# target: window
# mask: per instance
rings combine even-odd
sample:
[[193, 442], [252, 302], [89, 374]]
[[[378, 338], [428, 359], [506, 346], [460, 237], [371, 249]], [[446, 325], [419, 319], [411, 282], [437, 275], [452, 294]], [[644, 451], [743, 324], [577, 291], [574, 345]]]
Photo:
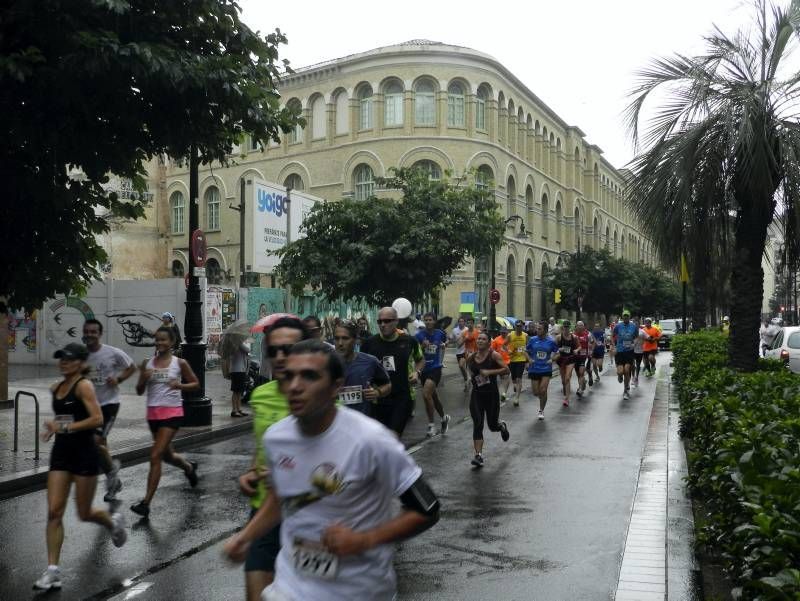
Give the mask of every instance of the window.
[[205, 198], [207, 222], [207, 230], [212, 231], [220, 230], [220, 196], [219, 189], [215, 186], [210, 186], [205, 193]]
[[345, 92], [341, 92], [336, 97], [336, 135], [348, 133], [350, 120], [349, 100]]
[[[516, 215], [516, 190], [514, 178], [510, 176], [508, 177], [506, 189], [507, 195], [507, 217], [510, 217]], [[512, 228], [515, 224], [512, 224]]]
[[448, 88], [448, 127], [464, 127], [465, 119], [465, 102], [464, 93], [461, 85], [457, 83], [452, 83]]
[[358, 97], [359, 99], [359, 129], [364, 130], [372, 128], [372, 90], [369, 86], [365, 86], [360, 89]]
[[489, 190], [492, 183], [493, 177], [493, 173], [491, 169], [488, 165], [481, 165], [478, 169], [476, 173], [476, 187], [480, 190]]
[[326, 137], [327, 125], [326, 105], [323, 96], [317, 96], [312, 104], [311, 116], [312, 124], [312, 139], [320, 139]]
[[475, 280], [476, 302], [475, 306], [476, 314], [486, 315], [488, 308], [489, 271], [490, 257], [484, 256], [475, 258]]
[[788, 338], [787, 343], [788, 348], [793, 349], [800, 349], [800, 332], [797, 331], [790, 334]]
[[303, 180], [299, 174], [292, 173], [286, 178], [284, 182], [284, 187], [288, 189], [295, 190], [303, 191], [305, 189]]
[[262, 147], [260, 143], [255, 139], [251, 136], [250, 137], [250, 142], [249, 147], [250, 151], [257, 151], [261, 149]]
[[525, 317], [532, 320], [533, 314], [533, 281], [534, 277], [533, 272], [533, 264], [529, 258], [526, 263], [525, 272], [525, 292], [524, 305]]
[[545, 193], [542, 197], [542, 238], [547, 239], [549, 234], [549, 199]]
[[415, 122], [417, 125], [428, 126], [435, 125], [435, 90], [433, 85], [430, 81], [424, 80], [417, 84], [415, 92]]
[[486, 92], [484, 88], [479, 88], [476, 100], [475, 125], [476, 129], [485, 130], [486, 128], [485, 114], [486, 110]]
[[[303, 141], [303, 128], [298, 123], [291, 131], [289, 135], [289, 143], [291, 144], [298, 143]], [[301, 105], [295, 98], [287, 103], [287, 108], [290, 108], [294, 112], [298, 114], [302, 115]]]
[[507, 316], [515, 316], [515, 286], [516, 274], [515, 261], [513, 255], [509, 255], [507, 262]]
[[442, 174], [441, 170], [438, 164], [432, 161], [428, 160], [421, 160], [413, 164], [411, 168], [422, 170], [428, 173], [429, 179], [435, 181], [441, 180]]
[[171, 234], [184, 234], [184, 214], [185, 208], [184, 195], [179, 191], [175, 191], [170, 197], [171, 221]]
[[372, 169], [367, 164], [362, 164], [357, 166], [354, 173], [354, 196], [356, 200], [366, 200], [374, 195], [374, 178]]
[[219, 263], [216, 259], [211, 258], [206, 261], [205, 269], [206, 269], [207, 284], [217, 285], [222, 284], [223, 273]]
[[171, 269], [173, 277], [184, 277], [185, 271], [183, 264], [180, 260], [173, 260], [172, 265], [172, 269]]
[[384, 97], [385, 117], [384, 122], [387, 127], [403, 125], [404, 117], [403, 105], [404, 99], [404, 94], [402, 86], [397, 82], [392, 82], [386, 87]]

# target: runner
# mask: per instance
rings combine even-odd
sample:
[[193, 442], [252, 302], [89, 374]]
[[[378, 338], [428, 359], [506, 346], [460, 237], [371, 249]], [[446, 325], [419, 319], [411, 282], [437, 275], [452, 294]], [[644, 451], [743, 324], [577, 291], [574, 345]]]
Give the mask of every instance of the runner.
[[556, 318], [551, 316], [549, 319], [548, 326], [547, 334], [554, 339], [560, 332], [560, 325], [556, 323]]
[[614, 342], [613, 332], [616, 325], [616, 321], [612, 319], [612, 320], [606, 328], [605, 333], [606, 350], [609, 356], [609, 365], [614, 368], [615, 365], [615, 358], [616, 350]]
[[435, 436], [434, 415], [434, 408], [441, 418], [441, 434], [446, 434], [451, 416], [445, 413], [438, 394], [437, 387], [441, 380], [442, 370], [442, 352], [447, 340], [446, 334], [441, 330], [435, 328], [436, 322], [436, 316], [432, 313], [425, 313], [424, 318], [425, 328], [417, 333], [416, 338], [422, 349], [425, 357], [425, 366], [418, 374], [423, 387], [423, 396], [425, 401], [428, 420], [427, 437]]
[[660, 330], [656, 327], [652, 325], [652, 319], [648, 317], [645, 320], [645, 327], [642, 328], [644, 341], [643, 346], [646, 364], [645, 367], [647, 377], [655, 376], [656, 355], [658, 351], [658, 341], [660, 337]]
[[575, 370], [578, 381], [578, 388], [575, 395], [581, 398], [585, 392], [586, 386], [586, 367], [587, 361], [589, 361], [594, 349], [595, 341], [591, 333], [586, 329], [583, 321], [578, 321], [576, 324], [574, 335], [578, 342], [576, 350]]
[[491, 350], [489, 343], [489, 336], [485, 333], [481, 333], [477, 340], [478, 351], [470, 356], [467, 363], [473, 383], [470, 400], [470, 413], [473, 423], [473, 444], [475, 455], [471, 462], [473, 466], [480, 468], [484, 466], [484, 459], [482, 455], [484, 420], [491, 432], [500, 432], [503, 442], [509, 440], [509, 432], [505, 421], [499, 421], [500, 407], [499, 393], [497, 383], [497, 376], [508, 373], [509, 369], [499, 354]]
[[476, 327], [472, 318], [468, 318], [466, 321], [466, 329], [464, 337], [465, 361], [471, 353], [477, 352], [477, 337], [481, 330], [480, 327]]
[[511, 332], [508, 337], [508, 343], [510, 358], [509, 368], [514, 387], [514, 407], [519, 407], [522, 388], [522, 381], [523, 375], [527, 366], [527, 358], [525, 354], [525, 350], [528, 341], [528, 337], [527, 333], [523, 332], [524, 322], [521, 320], [516, 320], [514, 332]]
[[[268, 429], [263, 441], [270, 472], [272, 493], [246, 527], [226, 542], [223, 550], [231, 560], [242, 561], [250, 544], [282, 519], [281, 548], [276, 564], [276, 581], [265, 590], [262, 598], [268, 601], [384, 601], [396, 597], [396, 576], [393, 569], [394, 543], [415, 536], [437, 523], [440, 503], [423, 478], [420, 470], [397, 439], [372, 420], [350, 409], [337, 407], [335, 401], [344, 376], [341, 359], [327, 347], [315, 341], [304, 341], [292, 347], [281, 382], [292, 414]], [[404, 509], [397, 514], [392, 500], [399, 497]]]
[[456, 357], [464, 382], [464, 389], [466, 390], [468, 386], [468, 377], [466, 367], [466, 359], [465, 338], [467, 331], [465, 318], [459, 317], [456, 324], [451, 333], [450, 339], [456, 348]]
[[136, 389], [137, 394], [141, 395], [147, 390], [147, 418], [154, 442], [151, 452], [146, 494], [143, 500], [129, 507], [133, 512], [145, 518], [149, 517], [151, 501], [157, 489], [161, 477], [162, 461], [181, 469], [193, 488], [198, 484], [197, 463], [188, 461], [173, 450], [172, 441], [182, 422], [183, 408], [181, 391], [196, 390], [199, 386], [198, 379], [187, 362], [173, 355], [174, 340], [172, 330], [161, 326], [155, 333], [156, 356], [148, 360], [142, 362]]
[[[255, 450], [250, 469], [239, 477], [239, 487], [241, 492], [250, 498], [251, 511], [249, 516], [251, 520], [268, 495], [266, 484], [266, 461], [261, 440], [268, 427], [289, 415], [288, 401], [279, 388], [279, 380], [283, 375], [287, 360], [287, 354], [292, 345], [308, 337], [304, 323], [297, 317], [289, 315], [277, 319], [264, 334], [266, 352], [271, 360], [272, 373], [276, 378], [252, 390], [250, 404], [253, 414], [253, 434], [255, 438]], [[244, 565], [247, 601], [260, 601], [262, 592], [274, 579], [275, 563], [280, 547], [280, 523], [252, 543], [248, 550]]]
[[98, 447], [101, 470], [106, 474], [106, 492], [103, 501], [110, 502], [116, 500], [116, 494], [123, 488], [119, 475], [121, 465], [120, 461], [111, 457], [107, 440], [120, 408], [119, 385], [129, 378], [136, 370], [136, 366], [132, 358], [118, 348], [100, 342], [103, 332], [102, 323], [95, 319], [88, 319], [83, 326], [83, 341], [89, 352], [87, 363], [90, 369], [89, 377], [94, 387], [103, 417], [103, 425], [95, 433], [95, 441]]
[[560, 333], [556, 336], [555, 340], [559, 347], [559, 356], [557, 360], [560, 372], [562, 384], [562, 391], [564, 395], [563, 406], [568, 407], [571, 389], [571, 377], [577, 357], [578, 339], [570, 331], [571, 324], [568, 320], [564, 320], [561, 325]]
[[[509, 332], [507, 327], [501, 326], [499, 335], [491, 340], [491, 349], [499, 354], [504, 361], [505, 365], [509, 365], [510, 361], [509, 344]], [[501, 405], [505, 403], [507, 399], [507, 395], [511, 380], [508, 374], [508, 373], [501, 376], [500, 388], [502, 389], [501, 394]]]
[[339, 393], [339, 401], [350, 408], [371, 416], [378, 413], [373, 407], [390, 394], [392, 386], [389, 376], [377, 358], [371, 354], [355, 351], [358, 330], [356, 324], [348, 320], [339, 323], [334, 330], [334, 342], [337, 350], [343, 357], [345, 364], [344, 384]]
[[[43, 440], [47, 441], [55, 434], [55, 441], [52, 448], [47, 484], [48, 513], [46, 531], [48, 566], [40, 578], [34, 583], [33, 588], [39, 590], [60, 589], [62, 585], [59, 563], [64, 537], [63, 516], [73, 482], [76, 490], [75, 499], [80, 521], [97, 523], [110, 531], [114, 546], [121, 547], [126, 541], [127, 535], [123, 516], [92, 507], [100, 461], [94, 432], [103, 426], [102, 412], [92, 384], [83, 374], [87, 369], [88, 348], [78, 343], [71, 343], [54, 353], [54, 358], [59, 359], [58, 367], [63, 379], [52, 387], [52, 406], [55, 418], [44, 422]], [[13, 542], [6, 539], [8, 551]]]
[[558, 353], [559, 348], [554, 339], [546, 334], [547, 326], [545, 322], [538, 322], [537, 327], [537, 332], [535, 336], [529, 339], [526, 349], [526, 353], [529, 364], [528, 375], [531, 380], [533, 394], [539, 398], [538, 420], [543, 420], [545, 407], [547, 403], [547, 391], [552, 374], [553, 354]]
[[[638, 387], [640, 370], [641, 370], [641, 366], [644, 356], [644, 350], [643, 346], [644, 342], [644, 331], [639, 327], [637, 337], [634, 342], [633, 352], [634, 358], [634, 365], [632, 368], [632, 381], [634, 387]], [[638, 327], [638, 323], [632, 320], [631, 322]]]
[[604, 365], [604, 356], [606, 349], [606, 341], [605, 332], [598, 322], [595, 322], [592, 334], [595, 339], [595, 344], [591, 359], [591, 369], [589, 375], [589, 385], [592, 386], [592, 372], [594, 373], [594, 377], [599, 384]]
[[622, 321], [616, 324], [613, 331], [613, 338], [615, 349], [615, 360], [617, 368], [617, 375], [619, 383], [624, 383], [623, 401], [630, 399], [630, 387], [631, 371], [634, 361], [634, 345], [636, 340], [639, 336], [639, 330], [638, 326], [630, 321], [630, 312], [626, 310], [622, 312]]
[[377, 358], [390, 378], [392, 388], [380, 403], [372, 406], [372, 417], [397, 434], [398, 439], [402, 434], [411, 414], [413, 404], [412, 395], [414, 391], [413, 387], [417, 381], [417, 373], [425, 366], [425, 360], [416, 339], [398, 330], [398, 322], [397, 311], [391, 307], [383, 307], [378, 313], [377, 324], [380, 332], [366, 340], [362, 345], [361, 352]]

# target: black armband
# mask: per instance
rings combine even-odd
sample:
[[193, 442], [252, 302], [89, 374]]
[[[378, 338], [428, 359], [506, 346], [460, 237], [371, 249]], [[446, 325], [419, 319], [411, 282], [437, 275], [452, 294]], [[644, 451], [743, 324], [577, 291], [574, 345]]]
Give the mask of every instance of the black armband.
[[407, 490], [400, 495], [400, 500], [403, 506], [408, 509], [421, 514], [427, 517], [438, 518], [440, 503], [435, 494], [421, 475]]

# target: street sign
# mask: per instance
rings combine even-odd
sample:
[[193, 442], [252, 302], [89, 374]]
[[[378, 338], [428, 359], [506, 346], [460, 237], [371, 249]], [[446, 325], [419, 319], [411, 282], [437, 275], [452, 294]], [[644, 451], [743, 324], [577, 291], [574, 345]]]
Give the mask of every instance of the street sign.
[[495, 304], [495, 305], [499, 303], [501, 298], [500, 291], [497, 289], [491, 289], [489, 295], [489, 299], [491, 304]]
[[[198, 267], [204, 267], [207, 259], [207, 250], [205, 234], [202, 230], [198, 229], [192, 233], [191, 240], [191, 246], [190, 244], [193, 260], [193, 264]], [[199, 277], [205, 277], [204, 276], [197, 276]]]
[[205, 267], [194, 267], [193, 270], [193, 274], [195, 277], [202, 278], [206, 277], [206, 271]]

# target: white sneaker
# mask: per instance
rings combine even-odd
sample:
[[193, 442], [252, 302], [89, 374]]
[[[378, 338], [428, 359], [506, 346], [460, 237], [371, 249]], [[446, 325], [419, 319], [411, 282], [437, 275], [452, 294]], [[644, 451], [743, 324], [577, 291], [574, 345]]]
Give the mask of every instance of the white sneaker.
[[623, 394], [623, 400], [629, 400], [630, 398], [630, 396], [628, 392], [626, 390]]
[[539, 410], [538, 413], [538, 420], [544, 420], [543, 410]]
[[112, 543], [117, 547], [122, 547], [127, 540], [127, 532], [125, 529], [125, 521], [124, 516], [120, 513], [115, 512], [111, 514], [111, 519], [113, 526], [111, 532]]
[[60, 569], [58, 568], [47, 568], [39, 579], [34, 583], [33, 588], [39, 590], [61, 589], [62, 585]]
[[426, 435], [428, 437], [432, 437], [436, 435], [436, 433], [435, 428], [433, 424], [429, 424]]
[[449, 414], [445, 414], [441, 421], [441, 433], [444, 434], [447, 432], [451, 418]]

